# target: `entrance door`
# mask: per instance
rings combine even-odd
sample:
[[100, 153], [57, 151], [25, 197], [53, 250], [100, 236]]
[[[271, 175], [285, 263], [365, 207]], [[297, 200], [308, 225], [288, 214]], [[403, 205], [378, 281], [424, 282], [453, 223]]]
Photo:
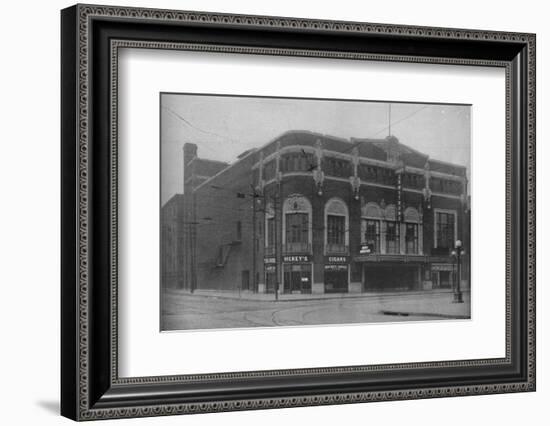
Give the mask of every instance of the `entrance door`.
[[242, 273], [242, 278], [241, 289], [244, 290], [249, 290], [250, 278], [250, 274], [249, 270], [243, 270]]
[[266, 266], [266, 271], [265, 275], [266, 281], [266, 292], [269, 293], [273, 293], [275, 292], [277, 276], [276, 275], [276, 267], [273, 265], [268, 265], [270, 266]]
[[289, 293], [311, 293], [311, 265], [307, 264], [291, 264], [289, 265], [284, 265], [284, 292]]
[[440, 288], [451, 288], [452, 286], [451, 275], [450, 271], [440, 271], [439, 274], [440, 282], [439, 280]]

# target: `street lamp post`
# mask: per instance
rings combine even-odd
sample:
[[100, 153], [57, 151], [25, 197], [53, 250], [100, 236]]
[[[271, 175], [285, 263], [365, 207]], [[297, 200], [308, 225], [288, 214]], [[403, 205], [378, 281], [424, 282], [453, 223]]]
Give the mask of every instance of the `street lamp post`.
[[462, 247], [462, 243], [461, 240], [457, 240], [455, 244], [455, 248], [452, 250], [451, 255], [456, 258], [457, 264], [456, 284], [454, 289], [453, 296], [453, 303], [463, 303], [463, 296], [462, 292], [460, 288], [461, 278], [461, 256], [465, 254], [465, 252]]

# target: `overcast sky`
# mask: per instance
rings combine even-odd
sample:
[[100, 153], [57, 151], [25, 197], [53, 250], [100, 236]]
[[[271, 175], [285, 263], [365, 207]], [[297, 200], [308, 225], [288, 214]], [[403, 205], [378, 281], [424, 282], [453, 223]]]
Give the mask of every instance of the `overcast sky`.
[[[183, 192], [183, 144], [190, 141], [198, 145], [198, 157], [229, 162], [233, 162], [239, 154], [248, 149], [261, 146], [287, 130], [307, 130], [347, 138], [385, 138], [389, 131], [389, 103], [366, 101], [335, 101], [271, 98], [260, 98], [206, 95], [174, 94], [162, 94], [161, 99], [161, 203], [163, 204], [175, 194]], [[471, 107], [462, 105], [420, 104], [391, 102], [391, 133], [402, 143], [427, 154], [432, 158], [463, 165], [470, 171]]]

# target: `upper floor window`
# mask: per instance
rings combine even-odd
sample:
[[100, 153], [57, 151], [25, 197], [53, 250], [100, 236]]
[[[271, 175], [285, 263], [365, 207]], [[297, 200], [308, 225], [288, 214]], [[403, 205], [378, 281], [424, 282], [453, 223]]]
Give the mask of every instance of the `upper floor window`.
[[381, 222], [384, 216], [383, 211], [377, 203], [369, 202], [361, 206], [361, 244], [370, 246], [371, 253], [380, 253], [380, 241], [381, 243], [380, 234]]
[[336, 244], [345, 245], [345, 217], [343, 216], [327, 215], [327, 244]]
[[420, 229], [419, 225], [421, 222], [421, 217], [417, 209], [413, 207], [409, 207], [405, 209], [403, 216], [405, 229], [405, 252], [408, 254], [418, 254], [421, 250], [420, 245], [420, 241], [423, 235], [419, 235]]
[[276, 174], [276, 160], [272, 160], [264, 164], [263, 173], [263, 177], [265, 180], [269, 180], [274, 178]]
[[283, 229], [284, 241], [284, 251], [292, 253], [301, 252], [307, 252], [311, 251], [311, 204], [305, 197], [298, 195], [292, 195], [286, 199], [283, 205], [284, 231]]
[[350, 176], [352, 171], [350, 162], [348, 160], [331, 157], [324, 157], [323, 162], [322, 169], [325, 174], [337, 177], [341, 177], [346, 178]]
[[285, 239], [286, 243], [307, 243], [309, 239], [308, 237], [309, 225], [308, 214], [306, 213], [291, 212], [285, 214], [286, 226], [286, 235]]
[[463, 188], [462, 182], [455, 180], [436, 178], [432, 177], [430, 180], [430, 186], [432, 191], [436, 192], [447, 193], [455, 195], [461, 195]]
[[325, 224], [326, 228], [325, 235], [325, 250], [327, 254], [334, 253], [348, 253], [348, 237], [349, 219], [348, 208], [345, 202], [339, 198], [333, 197], [325, 204]]
[[454, 247], [455, 239], [455, 212], [442, 212], [435, 210], [435, 244], [436, 248], [443, 248], [450, 249]]
[[414, 223], [405, 223], [405, 249], [407, 254], [418, 254], [418, 224]]
[[386, 221], [386, 253], [399, 253], [399, 235], [397, 223], [393, 221]]
[[312, 153], [302, 152], [285, 154], [281, 156], [280, 163], [280, 167], [282, 172], [298, 172], [311, 171], [315, 163], [314, 157]]
[[395, 174], [393, 170], [386, 168], [365, 164], [360, 164], [358, 168], [358, 174], [361, 179], [367, 181], [388, 185], [395, 185]]
[[373, 219], [362, 219], [362, 231], [361, 240], [362, 244], [367, 245], [370, 247], [371, 252], [376, 253], [380, 253], [380, 221]]
[[422, 189], [424, 186], [424, 177], [420, 175], [416, 174], [411, 174], [407, 173], [402, 175], [402, 183], [404, 187], [406, 187], [418, 189]]

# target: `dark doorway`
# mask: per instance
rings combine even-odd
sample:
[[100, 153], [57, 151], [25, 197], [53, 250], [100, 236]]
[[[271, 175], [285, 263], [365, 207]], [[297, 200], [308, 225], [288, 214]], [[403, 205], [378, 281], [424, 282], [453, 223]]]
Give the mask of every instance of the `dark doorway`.
[[337, 265], [341, 267], [339, 268], [325, 269], [324, 277], [325, 293], [335, 293], [348, 292], [348, 271], [347, 266], [341, 265]]
[[418, 287], [418, 267], [413, 266], [395, 265], [390, 266], [388, 265], [365, 265], [363, 273], [363, 287], [365, 291], [391, 291], [412, 290]]
[[442, 288], [451, 288], [452, 286], [452, 276], [450, 271], [440, 271], [439, 274], [439, 287]]
[[250, 271], [248, 270], [243, 270], [242, 273], [242, 278], [241, 289], [244, 290], [249, 290], [250, 284]]
[[275, 293], [276, 283], [277, 278], [276, 273], [276, 267], [273, 265], [268, 265], [270, 266], [266, 266], [266, 292], [269, 293]]
[[284, 264], [284, 293], [311, 293], [311, 264]]

